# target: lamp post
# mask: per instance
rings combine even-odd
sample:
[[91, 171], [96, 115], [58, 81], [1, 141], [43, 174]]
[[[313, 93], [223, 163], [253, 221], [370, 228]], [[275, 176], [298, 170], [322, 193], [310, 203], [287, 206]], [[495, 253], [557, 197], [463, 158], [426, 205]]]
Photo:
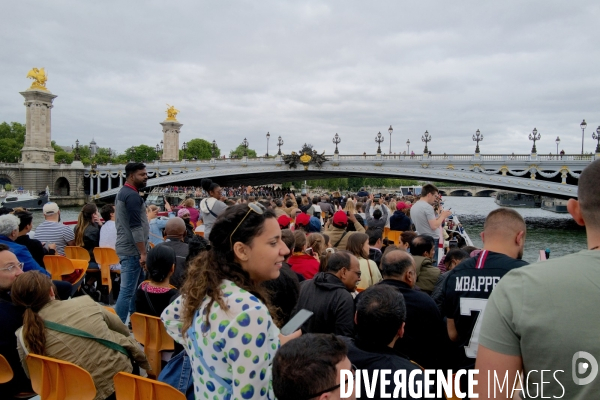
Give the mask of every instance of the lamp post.
[[431, 137], [427, 130], [426, 130], [423, 136], [422, 135], [422, 140], [425, 144], [424, 153], [427, 154], [428, 154], [428, 142], [432, 141], [431, 140]]
[[338, 144], [342, 141], [341, 140], [339, 136], [338, 133], [336, 133], [332, 141], [335, 145], [336, 145], [334, 154], [339, 154], [338, 148]]
[[215, 140], [213, 140], [212, 145], [212, 158], [215, 159], [216, 157], [216, 151], [217, 145]]
[[247, 157], [247, 149], [249, 145], [249, 143], [245, 137], [242, 143], [243, 148], [244, 146], [244, 152], [243, 156], [246, 157]]
[[600, 154], [600, 126], [598, 126], [595, 133], [592, 134], [593, 139], [597, 140], [596, 154]]
[[392, 140], [391, 140], [393, 129], [391, 125], [390, 124], [390, 128], [389, 126], [388, 132], [390, 136], [390, 141], [389, 152], [390, 156], [392, 154], [391, 149], [391, 144]]
[[585, 119], [583, 119], [582, 124], [581, 122], [580, 126], [582, 130], [582, 148], [581, 153], [583, 156], [584, 152], [584, 132], [587, 126]]
[[531, 149], [532, 154], [537, 154], [536, 143], [536, 141], [541, 139], [541, 133], [540, 135], [535, 127], [532, 132], [532, 134], [529, 134], [529, 140], [531, 140], [533, 141], [533, 145], [532, 150]]
[[134, 160], [135, 149], [133, 145], [129, 150], [130, 150], [130, 154], [131, 158], [130, 161], [133, 162]]
[[267, 143], [267, 150], [266, 157], [269, 157], [269, 144], [270, 134], [268, 131], [266, 135]]
[[557, 159], [558, 159], [559, 152], [558, 148], [559, 150], [559, 145], [561, 141], [558, 135], [555, 141], [556, 145], [556, 149]]
[[108, 153], [109, 161], [110, 161], [112, 157], [112, 149], [110, 148], [108, 149]]
[[407, 147], [407, 154], [410, 154], [410, 141], [408, 138], [406, 143]]
[[475, 153], [478, 154], [480, 153], [479, 144], [479, 142], [483, 140], [483, 135], [481, 134], [479, 129], [478, 129], [472, 139], [477, 142]]
[[281, 137], [280, 135], [278, 138], [278, 140], [277, 145], [279, 149], [278, 148], [278, 153], [277, 153], [280, 157], [282, 153], [281, 152], [281, 147], [284, 143], [284, 142]]
[[378, 132], [378, 133], [375, 139], [375, 142], [379, 143], [378, 144], [377, 154], [381, 154], [381, 152], [380, 143], [384, 141], [384, 139], [381, 133], [382, 132]]
[[77, 139], [75, 143], [74, 155], [74, 159], [75, 161], [79, 161], [81, 160], [79, 152], [79, 140]]
[[183, 159], [187, 159], [186, 158], [187, 143], [183, 142], [182, 146], [183, 154]]

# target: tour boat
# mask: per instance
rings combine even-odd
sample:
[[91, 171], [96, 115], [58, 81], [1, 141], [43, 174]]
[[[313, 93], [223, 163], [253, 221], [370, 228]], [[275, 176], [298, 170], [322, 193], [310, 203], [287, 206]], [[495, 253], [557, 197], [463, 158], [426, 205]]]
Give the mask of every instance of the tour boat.
[[550, 197], [542, 197], [542, 201], [541, 208], [545, 210], [551, 211], [557, 213], [568, 213], [567, 206], [567, 200], [558, 199]]
[[1, 205], [8, 208], [15, 208], [20, 207], [25, 208], [28, 210], [41, 210], [46, 203], [48, 203], [49, 199], [48, 190], [42, 192], [37, 196], [32, 194], [28, 191], [23, 191], [19, 190], [8, 193], [5, 198]]
[[516, 207], [539, 208], [542, 202], [540, 196], [536, 195], [527, 194], [514, 192], [502, 191], [498, 191], [495, 199], [495, 203], [501, 206], [506, 207]]

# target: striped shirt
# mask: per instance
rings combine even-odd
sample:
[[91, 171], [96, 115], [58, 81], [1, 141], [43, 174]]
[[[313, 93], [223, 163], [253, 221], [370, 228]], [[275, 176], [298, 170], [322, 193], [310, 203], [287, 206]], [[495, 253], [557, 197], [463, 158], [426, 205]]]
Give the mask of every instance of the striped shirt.
[[35, 239], [47, 244], [56, 243], [56, 253], [65, 257], [65, 253], [64, 249], [68, 242], [73, 241], [75, 238], [73, 228], [57, 222], [45, 221], [39, 225], [35, 231]]

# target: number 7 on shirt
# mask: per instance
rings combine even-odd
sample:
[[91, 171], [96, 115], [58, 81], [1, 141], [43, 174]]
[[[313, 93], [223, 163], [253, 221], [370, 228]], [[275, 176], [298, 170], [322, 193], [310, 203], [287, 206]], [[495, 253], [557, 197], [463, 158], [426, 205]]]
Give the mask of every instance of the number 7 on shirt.
[[460, 314], [466, 316], [471, 316], [473, 312], [478, 312], [478, 313], [468, 346], [465, 346], [465, 355], [470, 358], [477, 358], [477, 353], [479, 341], [479, 335], [483, 318], [483, 315], [488, 301], [487, 299], [467, 298], [460, 298]]

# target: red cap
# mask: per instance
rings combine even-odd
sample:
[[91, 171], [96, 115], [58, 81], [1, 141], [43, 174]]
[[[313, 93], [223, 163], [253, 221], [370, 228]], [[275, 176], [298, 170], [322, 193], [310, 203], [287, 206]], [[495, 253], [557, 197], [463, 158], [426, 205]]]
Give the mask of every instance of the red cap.
[[288, 229], [292, 220], [289, 216], [285, 215], [281, 215], [277, 220], [281, 229]]
[[336, 225], [347, 225], [348, 222], [348, 218], [345, 211], [338, 211], [334, 214], [333, 219], [333, 224]]
[[397, 210], [401, 210], [409, 208], [409, 206], [404, 202], [400, 202], [396, 203], [396, 208]]
[[295, 220], [296, 225], [299, 225], [304, 226], [309, 224], [310, 222], [310, 217], [308, 214], [304, 213], [301, 213], [296, 216], [296, 222]]

